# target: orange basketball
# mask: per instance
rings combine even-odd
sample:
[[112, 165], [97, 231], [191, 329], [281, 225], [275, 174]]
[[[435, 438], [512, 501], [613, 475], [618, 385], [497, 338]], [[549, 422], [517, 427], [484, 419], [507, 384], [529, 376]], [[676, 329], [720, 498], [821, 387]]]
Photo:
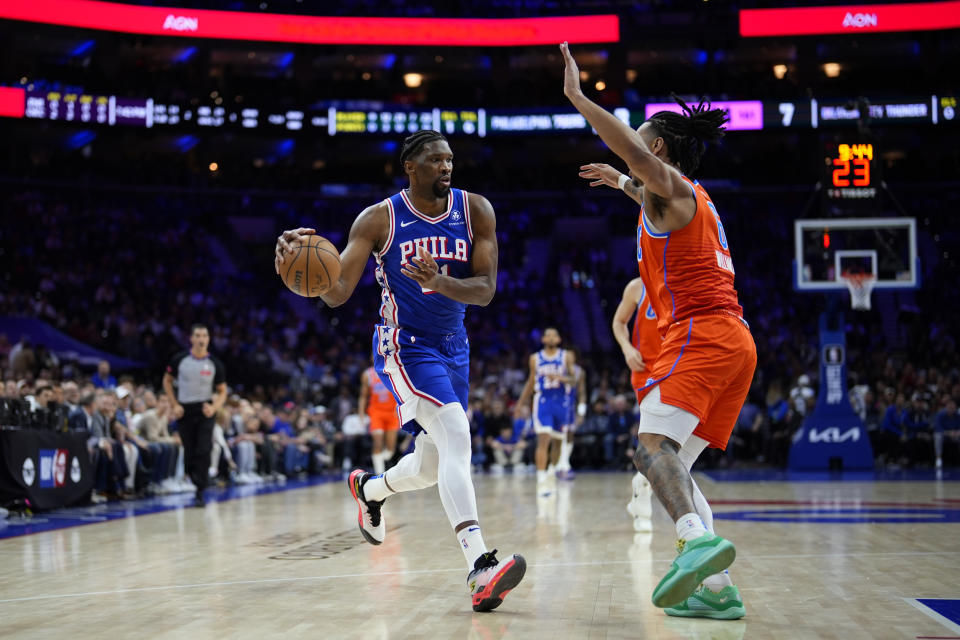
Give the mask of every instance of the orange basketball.
[[318, 235], [308, 235], [301, 239], [293, 254], [288, 254], [280, 268], [281, 277], [288, 288], [296, 294], [306, 297], [315, 297], [323, 294], [339, 279], [341, 271], [340, 255], [335, 246], [328, 240]]

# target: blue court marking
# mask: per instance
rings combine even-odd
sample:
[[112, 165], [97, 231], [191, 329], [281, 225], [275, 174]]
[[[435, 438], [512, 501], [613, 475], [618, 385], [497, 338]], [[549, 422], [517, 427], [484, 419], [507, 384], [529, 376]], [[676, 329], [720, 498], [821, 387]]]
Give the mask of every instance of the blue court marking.
[[[189, 492], [141, 499], [67, 508], [38, 513], [31, 517], [20, 517], [13, 514], [6, 520], [0, 520], [0, 539], [9, 538], [157, 513], [185, 508], [192, 508], [194, 493]], [[206, 494], [208, 503], [234, 500], [304, 488], [342, 480], [339, 474], [316, 476], [301, 480], [293, 478], [282, 485], [241, 485], [218, 489], [208, 489]]]
[[917, 598], [913, 601], [933, 612], [933, 614], [919, 607], [919, 609], [945, 626], [956, 632], [960, 632], [960, 599]]
[[938, 474], [935, 470], [925, 469], [894, 471], [877, 470], [836, 472], [824, 471], [794, 471], [775, 469], [714, 469], [701, 471], [714, 482], [862, 482], [893, 481], [897, 482], [910, 481], [960, 481], [960, 469], [945, 469]]
[[714, 519], [763, 522], [792, 523], [800, 522], [811, 523], [853, 524], [874, 523], [960, 523], [960, 509], [926, 508], [886, 508], [869, 507], [865, 508], [826, 508], [751, 510], [724, 512], [714, 512]]

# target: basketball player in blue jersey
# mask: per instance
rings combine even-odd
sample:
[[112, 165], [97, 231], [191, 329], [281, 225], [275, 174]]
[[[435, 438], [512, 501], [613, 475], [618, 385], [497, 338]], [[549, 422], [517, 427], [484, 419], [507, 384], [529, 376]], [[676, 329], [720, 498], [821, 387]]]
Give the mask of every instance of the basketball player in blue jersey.
[[[359, 528], [366, 541], [381, 545], [386, 531], [381, 507], [389, 495], [438, 485], [441, 501], [468, 565], [468, 583], [474, 611], [494, 610], [523, 577], [527, 563], [519, 554], [498, 562], [494, 551], [488, 551], [482, 537], [471, 474], [471, 438], [467, 415], [469, 363], [469, 342], [462, 322], [467, 304], [487, 306], [496, 291], [498, 254], [494, 210], [484, 197], [450, 187], [454, 156], [444, 136], [425, 129], [405, 139], [399, 159], [409, 178], [409, 188], [362, 211], [354, 222], [341, 257], [341, 276], [321, 298], [332, 308], [343, 304], [352, 294], [371, 254], [376, 260], [376, 278], [382, 289], [379, 321], [373, 335], [374, 370], [396, 398], [402, 426], [417, 434], [414, 450], [383, 474], [376, 475], [357, 469], [349, 475], [348, 485], [359, 508]], [[315, 233], [314, 229], [302, 228], [283, 232], [276, 245], [277, 270], [303, 236]]]
[[575, 429], [583, 421], [586, 414], [587, 400], [585, 373], [581, 366], [574, 364], [572, 368], [571, 375], [574, 382], [565, 386], [567, 408], [566, 419], [563, 431], [564, 435], [561, 441], [559, 456], [556, 467], [557, 476], [566, 480], [572, 480], [574, 476], [570, 463], [570, 459], [574, 443]]
[[547, 467], [555, 466], [559, 457], [565, 426], [568, 420], [567, 413], [568, 409], [566, 385], [576, 384], [572, 374], [575, 363], [573, 352], [559, 348], [561, 340], [559, 332], [556, 328], [550, 327], [544, 330], [542, 337], [543, 349], [531, 355], [529, 361], [530, 374], [518, 400], [515, 410], [517, 416], [533, 395], [533, 404], [531, 414], [537, 439], [535, 462], [537, 470], [537, 491], [540, 496], [550, 495], [554, 491], [555, 477]]

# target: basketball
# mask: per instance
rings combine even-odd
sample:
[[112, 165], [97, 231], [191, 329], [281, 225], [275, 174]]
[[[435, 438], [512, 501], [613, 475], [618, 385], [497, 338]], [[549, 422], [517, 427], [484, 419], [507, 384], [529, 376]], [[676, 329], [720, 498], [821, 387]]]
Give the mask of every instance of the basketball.
[[315, 297], [324, 294], [340, 276], [341, 268], [339, 252], [330, 241], [318, 235], [310, 235], [302, 238], [294, 253], [289, 255], [281, 267], [281, 277], [288, 288], [296, 294], [306, 297]]

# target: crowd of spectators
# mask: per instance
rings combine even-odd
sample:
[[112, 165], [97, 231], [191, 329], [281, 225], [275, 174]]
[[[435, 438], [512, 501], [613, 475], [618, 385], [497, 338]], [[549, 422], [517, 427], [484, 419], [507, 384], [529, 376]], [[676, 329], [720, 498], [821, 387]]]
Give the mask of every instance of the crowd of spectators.
[[[90, 447], [97, 466], [97, 490], [106, 495], [183, 489], [175, 424], [170, 423], [165, 399], [157, 395], [163, 362], [186, 343], [185, 330], [196, 321], [211, 327], [211, 351], [226, 363], [232, 397], [218, 421], [222, 438], [212, 470], [225, 481], [246, 482], [330, 471], [365, 462], [370, 450], [363, 418], [355, 414], [360, 374], [369, 364], [369, 338], [379, 293], [371, 273], [365, 274], [351, 303], [335, 310], [292, 296], [271, 271], [272, 237], [244, 241], [223, 224], [222, 212], [206, 201], [191, 209], [185, 197], [150, 194], [72, 198], [30, 189], [9, 197], [12, 215], [2, 231], [4, 244], [18, 249], [4, 254], [5, 278], [0, 289], [0, 316], [30, 316], [94, 347], [140, 363], [120, 376], [107, 370], [92, 371], [20, 336], [0, 336], [5, 399], [24, 399], [31, 408], [7, 403], [6, 421], [91, 431]], [[558, 324], [568, 346], [578, 347], [567, 313], [565, 291], [593, 289], [607, 319], [632, 273], [629, 262], [611, 254], [615, 243], [595, 245], [563, 233], [556, 211], [574, 211], [604, 225], [612, 238], [634, 234], [634, 209], [615, 196], [577, 200], [556, 194], [498, 201], [500, 257], [499, 291], [490, 307], [467, 310], [472, 353], [470, 414], [478, 468], [526, 468], [532, 455], [527, 421], [509, 418], [526, 376], [527, 355], [539, 346], [541, 329]], [[825, 309], [823, 297], [798, 295], [789, 288], [789, 263], [782, 258], [793, 240], [788, 219], [750, 214], [777, 204], [776, 197], [719, 192], [714, 198], [735, 251], [740, 299], [757, 343], [759, 359], [755, 382], [726, 453], [712, 452], [705, 465], [785, 464], [791, 438], [813, 405], [818, 380], [817, 317]], [[951, 282], [948, 265], [932, 262], [910, 308], [901, 309], [897, 324], [900, 341], [892, 341], [877, 312], [846, 313], [851, 402], [867, 426], [880, 466], [957, 464], [957, 400], [960, 396], [957, 350], [957, 302], [935, 294]], [[572, 463], [579, 468], [629, 468], [638, 420], [627, 369], [619, 353], [608, 351], [595, 338], [592, 350], [579, 350], [578, 359], [586, 370], [590, 409], [580, 428]], [[277, 230], [308, 223], [342, 243], [343, 210], [359, 210], [359, 203], [317, 199], [308, 217], [281, 201], [266, 210]], [[544, 254], [524, 250], [542, 238], [553, 248]]]

